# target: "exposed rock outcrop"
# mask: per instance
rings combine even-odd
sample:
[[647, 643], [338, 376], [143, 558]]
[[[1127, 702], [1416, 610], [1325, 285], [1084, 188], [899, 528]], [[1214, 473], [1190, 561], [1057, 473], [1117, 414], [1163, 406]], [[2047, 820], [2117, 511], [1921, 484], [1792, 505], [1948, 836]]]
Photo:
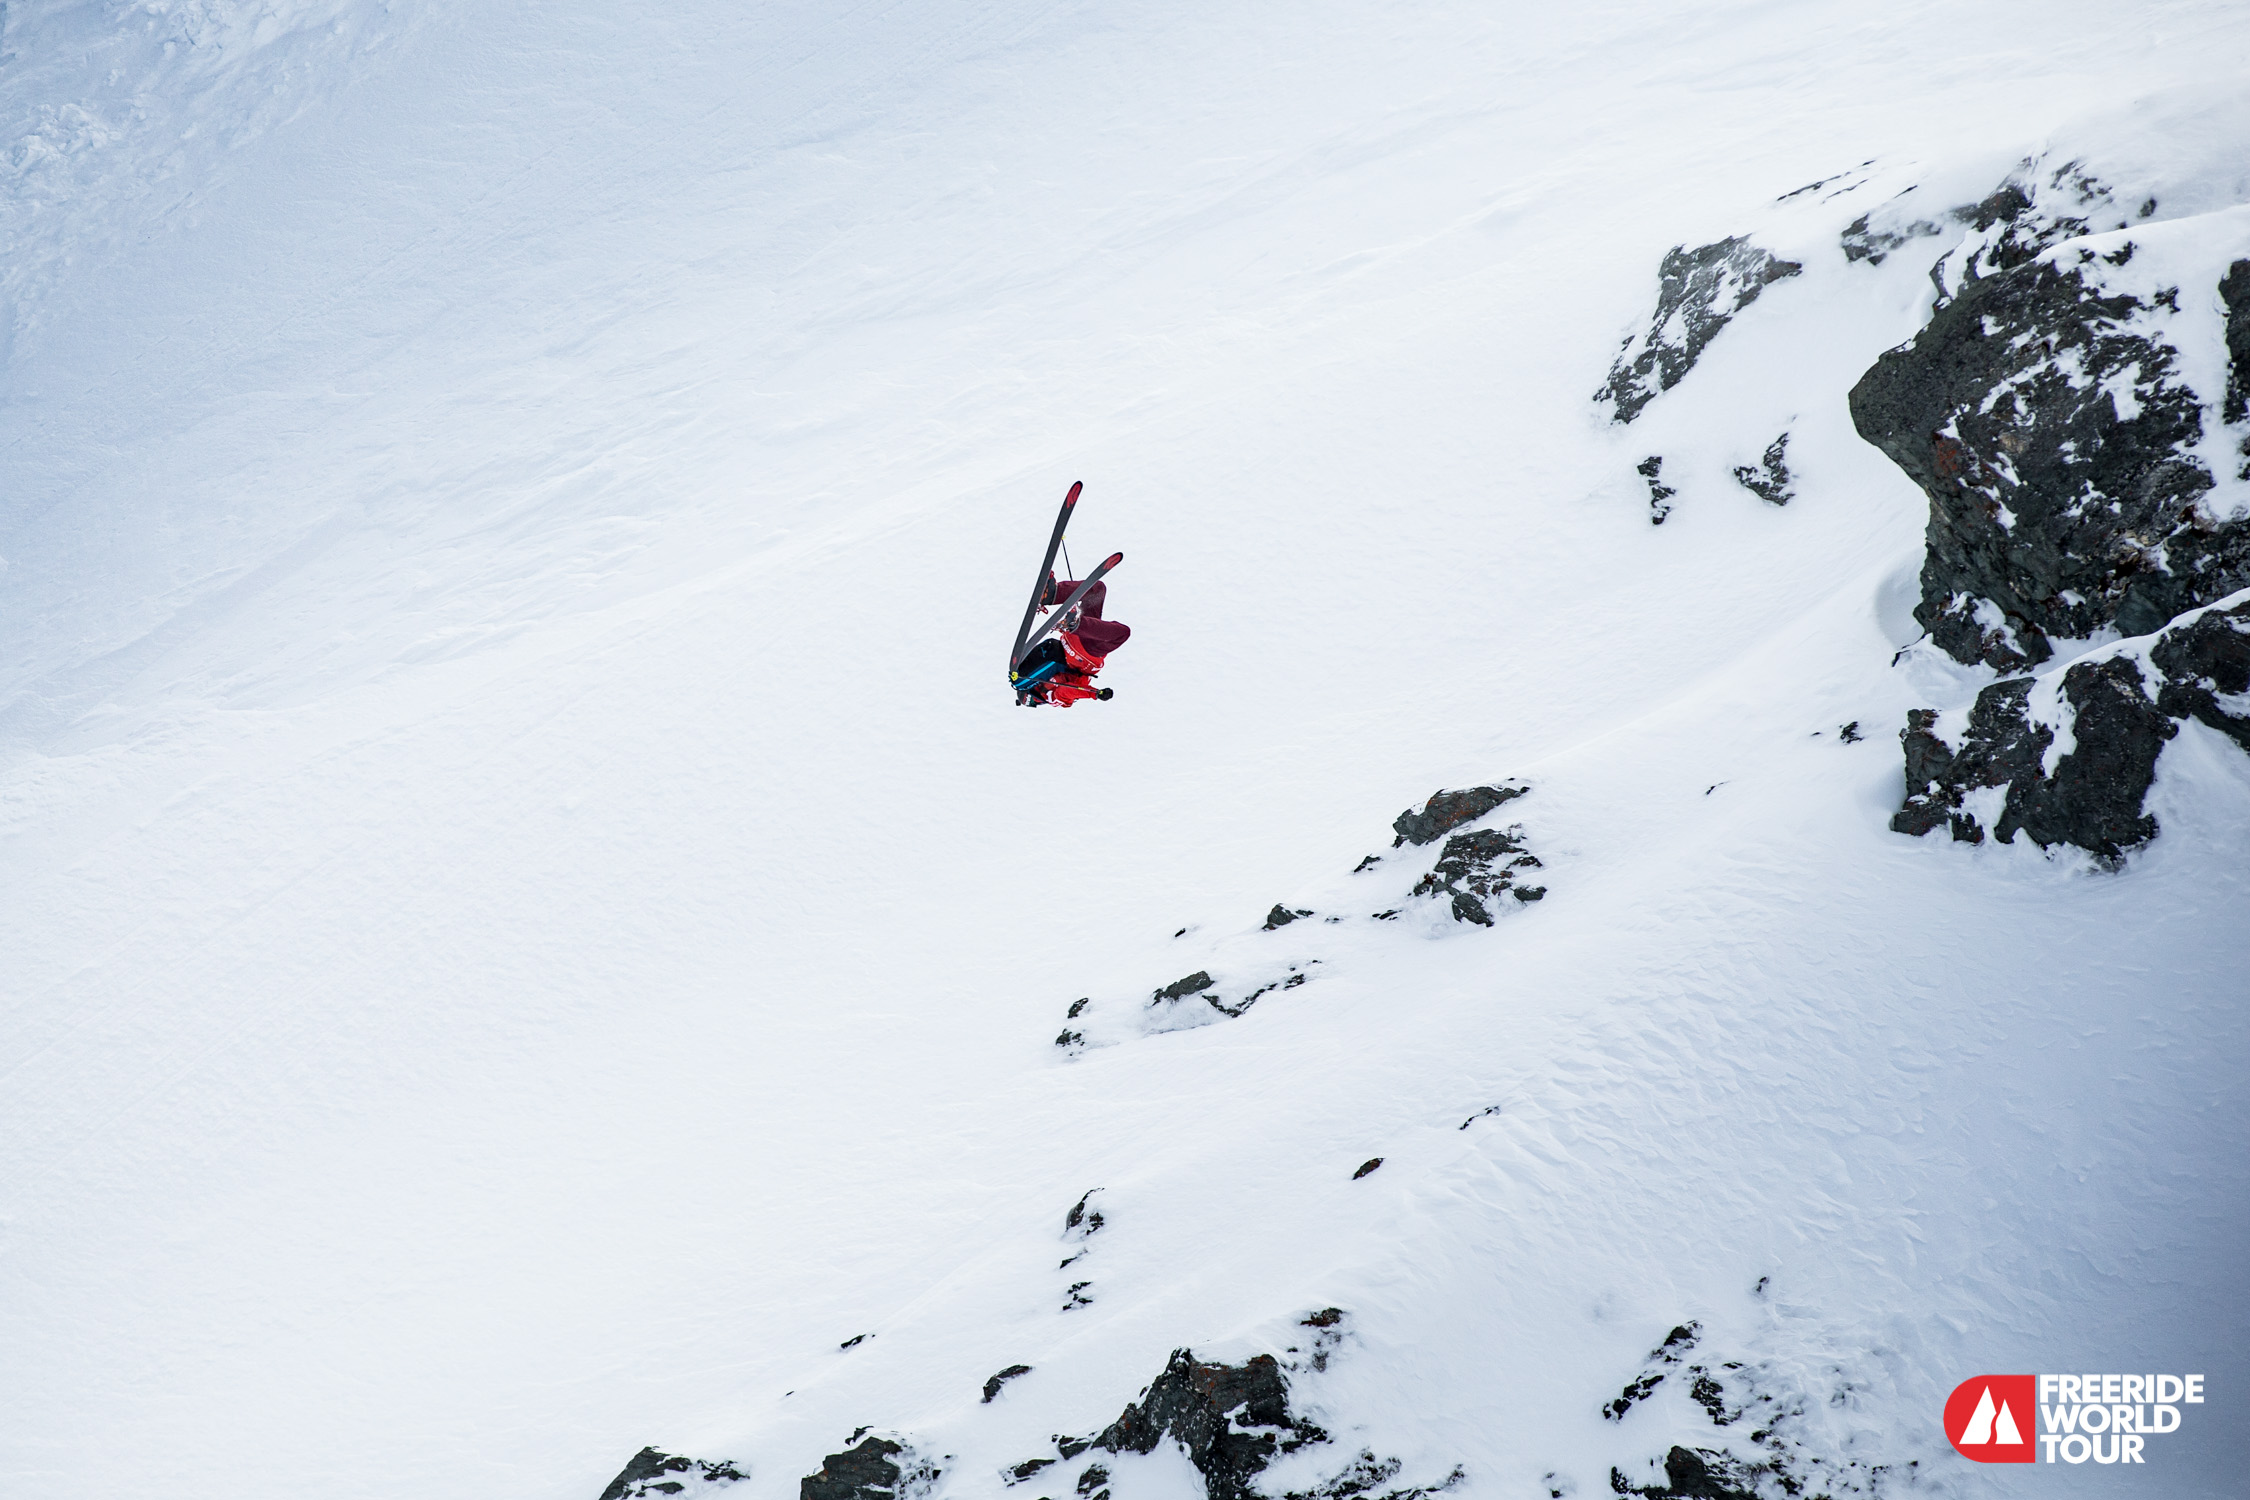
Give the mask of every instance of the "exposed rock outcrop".
[[2211, 608], [2163, 633], [2148, 651], [2149, 662], [2164, 676], [2155, 706], [2176, 719], [2192, 718], [2232, 738], [2246, 751], [2250, 751], [2250, 600], [2226, 608]]
[[2057, 675], [2005, 679], [1982, 690], [1959, 727], [1949, 729], [1937, 710], [1915, 710], [1904, 732], [1906, 797], [1890, 826], [1918, 837], [1944, 825], [1956, 840], [1980, 844], [1988, 834], [2008, 844], [2019, 830], [2043, 847], [2072, 844], [2111, 864], [2158, 833], [2157, 819], [2142, 810], [2163, 746], [2178, 732], [2176, 721], [2193, 717], [2250, 748], [2250, 594], [2202, 611], [2155, 635], [2071, 664]]
[[[1480, 828], [1473, 825], [1530, 792], [1522, 783], [1507, 782], [1440, 791], [1393, 819], [1393, 850], [1438, 847], [1432, 855], [1366, 856], [1352, 872], [1358, 877], [1380, 870], [1372, 882], [1381, 895], [1354, 881], [1345, 912], [1275, 904], [1254, 933], [1240, 930], [1209, 942], [1207, 966], [1135, 995], [1083, 997], [1072, 1003], [1055, 1044], [1068, 1054], [1130, 1038], [1187, 1029], [1242, 1016], [1267, 997], [1299, 988], [1322, 972], [1317, 935], [1340, 923], [1402, 920], [1420, 899], [1442, 901], [1454, 921], [1492, 928], [1501, 912], [1542, 900], [1548, 889], [1529, 878], [1543, 863], [1528, 847], [1524, 827]], [[1389, 907], [1370, 911], [1368, 907], [1387, 899]]]
[[[1056, 1437], [1056, 1451], [1067, 1461], [1089, 1452], [1147, 1455], [1168, 1441], [1178, 1446], [1202, 1478], [1208, 1500], [1258, 1500], [1257, 1479], [1278, 1457], [1331, 1441], [1328, 1432], [1292, 1408], [1287, 1370], [1322, 1372], [1344, 1337], [1345, 1313], [1329, 1307], [1299, 1320], [1300, 1342], [1289, 1346], [1290, 1365], [1269, 1354], [1257, 1354], [1239, 1364], [1199, 1360], [1189, 1348], [1174, 1351], [1164, 1371], [1106, 1428], [1094, 1437]], [[1402, 1461], [1364, 1449], [1305, 1490], [1284, 1492], [1277, 1500], [1418, 1500], [1450, 1489], [1465, 1476], [1460, 1468], [1433, 1482], [1399, 1485]], [[1097, 1459], [1082, 1466], [1074, 1490], [1087, 1500], [1110, 1493], [1111, 1465]], [[1009, 1467], [1003, 1477], [1011, 1483], [1052, 1466], [1044, 1456]]]
[[1259, 1354], [1239, 1366], [1197, 1361], [1189, 1349], [1175, 1350], [1164, 1372], [1095, 1439], [1094, 1446], [1112, 1453], [1150, 1453], [1166, 1437], [1177, 1443], [1206, 1482], [1209, 1500], [1246, 1500], [1255, 1493], [1250, 1482], [1277, 1455], [1328, 1438], [1322, 1429], [1291, 1414], [1279, 1363], [1272, 1355]]
[[[2030, 179], [2011, 181], [1971, 211], [1972, 234], [1932, 269], [1943, 298], [1928, 324], [1909, 344], [1883, 355], [1850, 392], [1851, 413], [1861, 435], [1911, 476], [1931, 504], [1918, 619], [1935, 643], [1960, 662], [1982, 662], [2004, 671], [2037, 665], [2052, 656], [2054, 638], [2084, 640], [2109, 627], [2127, 635], [2150, 633], [2186, 610], [2250, 584], [2250, 519], [2213, 516], [2202, 504], [2215, 479], [2197, 451], [2209, 418], [2238, 421], [2227, 393], [2250, 379], [2250, 310], [2236, 347], [2235, 298], [2228, 298], [2228, 336], [2236, 367], [2227, 391], [2200, 392], [2186, 378], [2181, 341], [2205, 336], [2218, 288], [2237, 287], [2250, 309], [2250, 262], [2239, 280], [2231, 267], [2211, 269], [2200, 287], [2134, 263], [2135, 239], [2115, 232], [2084, 238], [2125, 222], [2106, 191], [2074, 167], [2061, 169], [2036, 188]], [[2133, 230], [2134, 236], [2178, 235], [2178, 223]]]
[[1964, 714], [1916, 710], [1903, 733], [1907, 795], [1891, 826], [1916, 836], [1945, 825], [1957, 840], [2011, 842], [2020, 830], [2041, 845], [2072, 844], [2111, 864], [2158, 832], [2143, 806], [2163, 745], [2192, 717], [2250, 746], [2234, 684], [2247, 676], [2235, 610], [2205, 609], [2250, 587], [2250, 511], [2235, 483], [2250, 479], [2250, 437], [2225, 430], [2250, 422], [2250, 260], [2238, 258], [2240, 229], [2211, 215], [2151, 223], [2157, 200], [2118, 194], [2076, 163], [2024, 168], [1960, 217], [1970, 232], [1931, 268], [1940, 299], [1925, 329], [1870, 367], [1849, 395], [1856, 428], [1915, 481], [1931, 505], [1916, 617], [1935, 646], [1958, 661], [2017, 675], [2065, 654], [2056, 671], [1989, 684]]
[[731, 1462], [695, 1460], [646, 1447], [632, 1458], [603, 1492], [599, 1500], [650, 1500], [654, 1497], [686, 1496], [688, 1500], [723, 1489], [749, 1477]]
[[997, 1399], [1007, 1382], [1029, 1373], [1032, 1367], [1021, 1364], [1013, 1364], [989, 1377], [983, 1387], [982, 1404], [989, 1404]]
[[1943, 225], [1920, 217], [1885, 215], [1887, 223], [1871, 225], [1872, 213], [1866, 213], [1845, 228], [1840, 237], [1840, 244], [1847, 261], [1880, 265], [1890, 254], [1917, 239], [1941, 234]]
[[1649, 491], [1650, 521], [1651, 525], [1661, 525], [1670, 515], [1672, 508], [1671, 501], [1678, 493], [1676, 488], [1663, 482], [1661, 478], [1663, 459], [1661, 455], [1650, 455], [1637, 465], [1636, 470], [1646, 482]]
[[1649, 1500], [1760, 1500], [1754, 1475], [1725, 1451], [1706, 1449], [1689, 1449], [1675, 1444], [1663, 1459], [1666, 1479], [1662, 1485], [1638, 1487], [1623, 1481], [1622, 1473], [1614, 1475], [1612, 1488], [1616, 1493], [1642, 1496]]
[[1594, 399], [1611, 403], [1615, 422], [1631, 423], [1654, 397], [1676, 386], [1692, 368], [1712, 339], [1772, 282], [1801, 273], [1802, 263], [1784, 261], [1739, 236], [1690, 249], [1678, 245], [1666, 254], [1660, 268], [1657, 306], [1646, 330], [1625, 339], [1607, 380]]
[[1425, 846], [1463, 825], [1476, 820], [1509, 801], [1527, 795], [1529, 786], [1498, 784], [1458, 790], [1439, 790], [1418, 807], [1403, 812], [1394, 821], [1394, 848], [1408, 845]]
[[1790, 434], [1785, 431], [1763, 450], [1759, 465], [1736, 465], [1732, 471], [1737, 482], [1760, 498], [1775, 506], [1786, 506], [1793, 497], [1793, 478], [1787, 466], [1786, 455]]
[[[1659, 1416], [1657, 1431], [1670, 1438], [1687, 1422], [1709, 1422], [1716, 1446], [1672, 1443], [1644, 1466], [1648, 1477], [1637, 1483], [1623, 1469], [1611, 1468], [1608, 1488], [1612, 1494], [1642, 1496], [1649, 1500], [1759, 1500], [1772, 1495], [1882, 1495], [1902, 1478], [1911, 1489], [1913, 1463], [1902, 1471], [1860, 1459], [1834, 1430], [1822, 1433], [1808, 1414], [1850, 1400], [1848, 1383], [1824, 1392], [1804, 1389], [1800, 1371], [1777, 1371], [1746, 1359], [1695, 1358], [1704, 1337], [1702, 1323], [1692, 1321], [1677, 1326], [1650, 1355], [1641, 1373], [1601, 1410], [1605, 1418], [1618, 1423], [1668, 1385], [1673, 1398], [1670, 1409]], [[1565, 1493], [1567, 1487], [1550, 1484], [1551, 1493]]]
[[1541, 861], [1526, 849], [1520, 824], [1507, 830], [1478, 829], [1449, 837], [1433, 869], [1418, 882], [1410, 894], [1417, 897], [1445, 895], [1456, 920], [1487, 926], [1494, 924], [1493, 908], [1488, 903], [1506, 895], [1523, 904], [1539, 900], [1546, 894], [1544, 886], [1515, 884], [1521, 874], [1541, 867]]
[[928, 1491], [934, 1484], [940, 1472], [903, 1443], [880, 1436], [869, 1436], [844, 1451], [826, 1456], [820, 1469], [800, 1482], [800, 1500], [909, 1500]]

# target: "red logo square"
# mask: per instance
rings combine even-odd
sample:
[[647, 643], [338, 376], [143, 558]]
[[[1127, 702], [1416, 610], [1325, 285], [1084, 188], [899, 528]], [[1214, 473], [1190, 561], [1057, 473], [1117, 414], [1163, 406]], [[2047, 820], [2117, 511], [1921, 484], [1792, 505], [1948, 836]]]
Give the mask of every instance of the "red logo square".
[[1946, 1436], [1959, 1453], [1983, 1463], [2034, 1462], [2037, 1419], [2036, 1375], [1980, 1375], [1957, 1385], [1945, 1404], [1943, 1419]]

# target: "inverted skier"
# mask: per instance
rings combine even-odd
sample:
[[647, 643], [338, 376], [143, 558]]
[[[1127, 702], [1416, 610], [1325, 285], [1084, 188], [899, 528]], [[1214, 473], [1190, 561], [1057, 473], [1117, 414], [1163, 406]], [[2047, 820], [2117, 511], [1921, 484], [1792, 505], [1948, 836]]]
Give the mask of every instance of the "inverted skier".
[[1113, 697], [1112, 689], [1095, 687], [1092, 680], [1112, 653], [1131, 636], [1130, 626], [1104, 618], [1107, 584], [1099, 580], [1083, 585], [1077, 580], [1057, 581], [1050, 571], [1038, 605], [1041, 612], [1077, 596], [1058, 628], [1021, 657], [1012, 674], [1020, 706], [1069, 705], [1090, 698], [1105, 702]]

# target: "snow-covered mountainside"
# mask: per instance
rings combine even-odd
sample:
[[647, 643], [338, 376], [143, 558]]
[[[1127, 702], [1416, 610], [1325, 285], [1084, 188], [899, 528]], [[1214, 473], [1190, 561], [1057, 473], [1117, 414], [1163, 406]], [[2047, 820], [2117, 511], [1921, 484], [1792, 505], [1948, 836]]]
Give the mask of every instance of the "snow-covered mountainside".
[[[0, 31], [0, 1387], [0, 1492], [30, 1496], [1174, 1500], [2237, 1493], [2250, 1332], [2239, 1250], [2250, 1230], [2250, 303], [2250, 24], [2233, 5], [1201, 6], [435, 6], [420, 0], [14, 0]], [[1939, 1422], [1958, 1382], [2000, 1371], [2200, 1373], [2205, 1396], [2133, 1463], [1974, 1464]], [[1113, 702], [1025, 712], [1000, 667], [1055, 502], [1079, 478], [1078, 563], [1115, 551]]]

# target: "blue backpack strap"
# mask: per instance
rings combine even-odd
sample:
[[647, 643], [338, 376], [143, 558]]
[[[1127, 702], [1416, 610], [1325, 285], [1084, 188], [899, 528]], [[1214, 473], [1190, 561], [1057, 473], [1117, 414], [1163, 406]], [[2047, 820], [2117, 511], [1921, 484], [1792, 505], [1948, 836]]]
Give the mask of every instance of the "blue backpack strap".
[[1059, 671], [1061, 663], [1053, 661], [1049, 661], [1032, 671], [1021, 676], [1011, 673], [1011, 684], [1014, 691], [1020, 692], [1029, 691]]

